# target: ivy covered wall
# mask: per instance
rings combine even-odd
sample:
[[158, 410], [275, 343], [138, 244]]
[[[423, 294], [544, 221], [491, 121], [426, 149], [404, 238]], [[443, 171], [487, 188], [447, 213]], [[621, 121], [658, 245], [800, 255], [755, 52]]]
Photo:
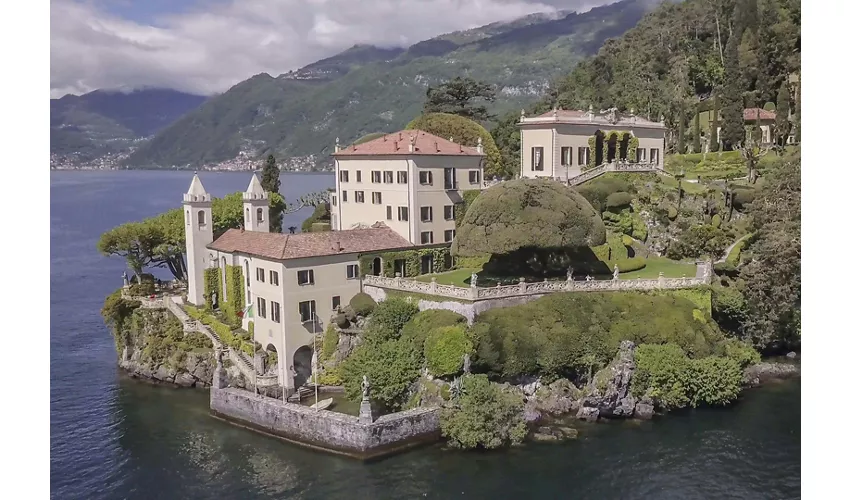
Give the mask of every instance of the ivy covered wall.
[[423, 256], [431, 255], [433, 259], [433, 273], [445, 272], [452, 269], [450, 251], [450, 247], [443, 247], [416, 249], [392, 252], [375, 253], [362, 255], [359, 260], [361, 275], [371, 274], [371, 267], [375, 257], [380, 257], [382, 261], [381, 275], [387, 277], [394, 277], [395, 269], [394, 263], [398, 260], [404, 260], [405, 277], [413, 277], [421, 275], [421, 260]]

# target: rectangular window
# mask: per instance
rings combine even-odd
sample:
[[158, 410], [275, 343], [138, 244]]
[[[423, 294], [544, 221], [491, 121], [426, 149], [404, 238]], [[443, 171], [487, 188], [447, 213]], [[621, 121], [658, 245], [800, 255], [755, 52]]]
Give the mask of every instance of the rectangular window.
[[346, 170], [340, 170], [339, 173], [339, 178], [340, 182], [348, 182], [349, 180], [349, 172]]
[[406, 184], [408, 183], [407, 172], [405, 171], [398, 171], [397, 174], [397, 183], [400, 184]]
[[361, 181], [362, 183], [362, 177], [361, 172], [362, 171], [358, 170], [356, 172], [356, 182], [360, 183]]
[[264, 269], [259, 267], [256, 269], [256, 273], [257, 281], [260, 282], [264, 282], [265, 280], [265, 276]]
[[275, 286], [279, 285], [279, 275], [277, 271], [270, 271], [269, 276], [269, 281], [271, 285], [275, 285]]
[[332, 197], [332, 205], [335, 206], [337, 205], [337, 198], [334, 194]]
[[273, 322], [281, 323], [280, 322], [280, 305], [278, 302], [272, 301], [271, 304], [271, 318]]
[[433, 232], [429, 231], [425, 231], [427, 232], [421, 232], [420, 238], [421, 242], [421, 244], [429, 244], [433, 243]]
[[347, 279], [358, 279], [360, 274], [359, 269], [359, 265], [357, 264], [350, 264], [352, 265], [347, 265], [346, 273]]
[[372, 171], [371, 174], [371, 179], [373, 183], [381, 183], [381, 172], [379, 171]]
[[297, 273], [297, 277], [298, 285], [314, 285], [314, 274], [312, 269], [309, 270], [299, 270]]
[[266, 312], [267, 314], [266, 306], [266, 302], [265, 298], [257, 297], [257, 315], [262, 318], [266, 318], [267, 317]]
[[393, 183], [393, 172], [391, 171], [384, 171], [383, 174], [383, 182], [387, 184], [389, 184]]
[[333, 296], [332, 299], [332, 311], [338, 311], [341, 305], [341, 297], [339, 296]]
[[315, 301], [305, 301], [303, 302], [299, 302], [299, 310], [301, 321], [302, 323], [306, 323], [314, 320], [316, 311]]
[[543, 171], [543, 147], [532, 147], [532, 163], [531, 163], [533, 171]]
[[646, 149], [644, 148], [637, 148], [636, 155], [636, 160], [639, 162], [645, 162], [646, 160]]
[[650, 149], [650, 163], [653, 164], [658, 164], [659, 162], [659, 149], [657, 148], [654, 148]]
[[455, 216], [455, 205], [447, 205], [445, 206], [444, 207], [444, 219], [447, 220], [454, 220]]
[[408, 207], [398, 207], [398, 220], [401, 221], [408, 221]]
[[423, 185], [432, 185], [433, 183], [433, 179], [432, 172], [428, 171], [421, 171], [420, 173], [419, 171], [419, 176], [420, 184]]
[[428, 206], [429, 207], [422, 207], [420, 208], [421, 216], [421, 221], [424, 222], [431, 222], [432, 220], [432, 207]]
[[449, 243], [453, 241], [455, 234], [455, 230], [445, 230], [444, 233], [444, 239], [446, 243]]
[[578, 165], [582, 166], [589, 164], [589, 147], [583, 147], [579, 146], [578, 149]]
[[355, 191], [355, 203], [363, 203], [365, 202], [365, 198], [364, 191]]
[[386, 216], [387, 220], [392, 220], [392, 216], [393, 212], [392, 208], [393, 207], [388, 205], [386, 208]]
[[347, 191], [342, 191], [342, 200], [343, 202], [347, 202]]
[[457, 189], [456, 168], [444, 168], [444, 188], [447, 190], [453, 190]]
[[561, 166], [572, 166], [572, 147], [561, 147]]
[[382, 204], [382, 197], [381, 192], [373, 192], [372, 195], [372, 203], [375, 204]]
[[480, 172], [477, 170], [473, 170], [469, 171], [469, 183], [472, 184], [479, 184], [480, 182]]

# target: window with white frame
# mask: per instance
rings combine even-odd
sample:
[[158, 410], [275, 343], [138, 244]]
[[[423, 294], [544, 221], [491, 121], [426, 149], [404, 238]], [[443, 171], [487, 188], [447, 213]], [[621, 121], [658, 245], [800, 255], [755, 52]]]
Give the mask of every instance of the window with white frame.
[[358, 279], [360, 275], [359, 266], [358, 264], [351, 264], [347, 265], [346, 272], [347, 279]]
[[314, 320], [316, 312], [316, 302], [312, 300], [308, 301], [299, 302], [298, 306], [301, 320], [302, 323], [306, 323]]
[[297, 279], [298, 285], [304, 286], [305, 285], [314, 285], [314, 274], [312, 269], [307, 270], [299, 270], [297, 273]]

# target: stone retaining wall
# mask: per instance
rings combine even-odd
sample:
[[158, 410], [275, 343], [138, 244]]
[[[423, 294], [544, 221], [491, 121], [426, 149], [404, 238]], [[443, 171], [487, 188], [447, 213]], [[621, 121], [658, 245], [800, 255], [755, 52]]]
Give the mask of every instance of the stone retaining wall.
[[317, 411], [309, 407], [257, 395], [241, 389], [212, 387], [210, 397], [210, 410], [214, 416], [238, 425], [276, 436], [295, 443], [356, 458], [367, 459], [379, 457], [439, 438], [438, 408], [419, 408], [380, 417], [372, 423], [362, 423], [355, 417], [327, 410]]

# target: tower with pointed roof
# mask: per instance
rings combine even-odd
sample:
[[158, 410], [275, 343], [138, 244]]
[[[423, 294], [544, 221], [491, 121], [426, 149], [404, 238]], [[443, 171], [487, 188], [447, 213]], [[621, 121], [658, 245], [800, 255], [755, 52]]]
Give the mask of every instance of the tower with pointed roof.
[[212, 200], [209, 193], [207, 193], [196, 172], [188, 190], [183, 196], [183, 204], [186, 242], [187, 266], [188, 302], [200, 306], [204, 304], [204, 271], [210, 263], [208, 246], [213, 240]]
[[263, 188], [256, 174], [254, 174], [247, 189], [243, 194], [243, 209], [244, 227], [246, 231], [269, 232], [270, 227], [269, 220], [269, 199], [268, 194]]

